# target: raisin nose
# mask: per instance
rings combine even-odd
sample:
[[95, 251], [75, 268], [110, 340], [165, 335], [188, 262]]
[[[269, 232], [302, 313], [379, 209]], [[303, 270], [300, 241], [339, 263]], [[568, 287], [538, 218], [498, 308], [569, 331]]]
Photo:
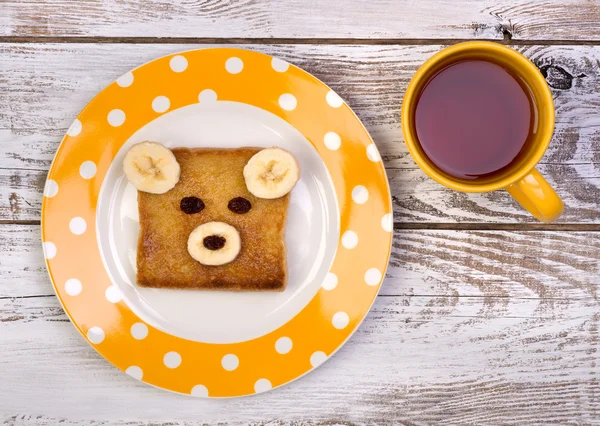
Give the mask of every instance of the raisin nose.
[[203, 244], [205, 248], [211, 250], [215, 251], [220, 249], [224, 247], [226, 243], [226, 239], [224, 237], [216, 235], [212, 235], [205, 237], [203, 240]]

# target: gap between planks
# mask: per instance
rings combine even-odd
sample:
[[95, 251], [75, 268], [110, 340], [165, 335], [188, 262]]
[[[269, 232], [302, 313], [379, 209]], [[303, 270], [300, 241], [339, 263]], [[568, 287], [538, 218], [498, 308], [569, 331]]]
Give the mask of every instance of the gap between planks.
[[[394, 230], [443, 230], [466, 231], [547, 231], [570, 232], [600, 232], [600, 224], [556, 223], [552, 223], [548, 224], [544, 223], [442, 223], [394, 222]], [[37, 226], [41, 225], [41, 220], [0, 220], [0, 225], [30, 225]]]
[[542, 40], [530, 40], [513, 38], [506, 33], [503, 39], [440, 38], [421, 39], [401, 38], [220, 38], [198, 37], [119, 37], [71, 36], [0, 36], [0, 43], [63, 43], [84, 44], [88, 43], [107, 44], [111, 43], [124, 44], [250, 44], [268, 44], [272, 45], [285, 44], [320, 44], [343, 45], [450, 45], [470, 41], [488, 41], [512, 45], [600, 45], [600, 40], [556, 40], [552, 39]]
[[[512, 301], [521, 300], [538, 300], [542, 299], [547, 300], [557, 300], [561, 301], [566, 300], [587, 300], [580, 297], [571, 297], [567, 298], [563, 297], [516, 297], [509, 295], [496, 295], [492, 296], [480, 295], [470, 295], [454, 294], [450, 296], [449, 294], [417, 294], [399, 293], [397, 294], [378, 294], [377, 297], [396, 298], [407, 298], [420, 297], [433, 299], [438, 298], [446, 298], [450, 297], [455, 298], [462, 298], [479, 299], [483, 298], [504, 299]], [[56, 293], [50, 294], [43, 294], [19, 296], [0, 296], [0, 300], [26, 299], [37, 298], [46, 298], [57, 297]]]

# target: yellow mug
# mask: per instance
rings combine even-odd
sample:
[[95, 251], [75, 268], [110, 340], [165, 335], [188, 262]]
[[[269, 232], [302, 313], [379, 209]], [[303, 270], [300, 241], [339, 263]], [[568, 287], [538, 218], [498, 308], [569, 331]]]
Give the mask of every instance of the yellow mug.
[[[402, 106], [401, 120], [404, 139], [409, 151], [416, 162], [425, 173], [441, 184], [451, 189], [466, 192], [487, 192], [505, 188], [524, 208], [541, 221], [551, 222], [558, 218], [563, 210], [563, 202], [550, 185], [534, 167], [541, 160], [552, 138], [555, 112], [552, 96], [545, 79], [534, 64], [515, 50], [493, 42], [474, 41], [457, 44], [440, 51], [424, 63], [413, 77], [406, 91]], [[415, 110], [419, 95], [427, 82], [439, 71], [448, 65], [466, 59], [475, 58], [496, 63], [520, 76], [529, 88], [537, 110], [537, 129], [532, 142], [527, 145], [529, 150], [503, 172], [488, 178], [474, 180], [467, 180], [454, 177], [437, 168], [427, 157], [419, 143], [414, 125]]]

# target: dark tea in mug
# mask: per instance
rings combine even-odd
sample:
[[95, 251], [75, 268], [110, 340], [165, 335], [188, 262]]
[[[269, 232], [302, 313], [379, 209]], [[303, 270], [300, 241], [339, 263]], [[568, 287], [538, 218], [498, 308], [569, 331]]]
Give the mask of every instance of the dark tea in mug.
[[430, 161], [442, 171], [456, 178], [472, 180], [489, 177], [502, 172], [525, 152], [528, 142], [534, 138], [536, 130], [536, 106], [530, 90], [521, 78], [507, 69], [490, 61], [473, 58], [449, 64], [433, 75], [426, 83], [418, 96], [414, 116], [414, 126], [419, 144]]

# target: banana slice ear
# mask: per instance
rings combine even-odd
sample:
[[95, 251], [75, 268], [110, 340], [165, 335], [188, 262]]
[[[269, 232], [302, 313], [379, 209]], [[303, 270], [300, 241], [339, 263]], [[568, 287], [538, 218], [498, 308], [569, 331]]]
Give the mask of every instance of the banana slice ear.
[[157, 194], [162, 194], [170, 190], [178, 183], [180, 176], [180, 166], [172, 151], [160, 143], [145, 141], [132, 146], [125, 156], [123, 163], [124, 172], [128, 180], [140, 191]]
[[300, 177], [300, 167], [295, 157], [289, 152], [280, 148], [269, 148], [260, 151], [251, 158], [244, 168], [243, 173], [247, 188], [249, 192], [259, 198], [268, 199], [274, 199], [282, 197], [288, 193], [293, 189]]

